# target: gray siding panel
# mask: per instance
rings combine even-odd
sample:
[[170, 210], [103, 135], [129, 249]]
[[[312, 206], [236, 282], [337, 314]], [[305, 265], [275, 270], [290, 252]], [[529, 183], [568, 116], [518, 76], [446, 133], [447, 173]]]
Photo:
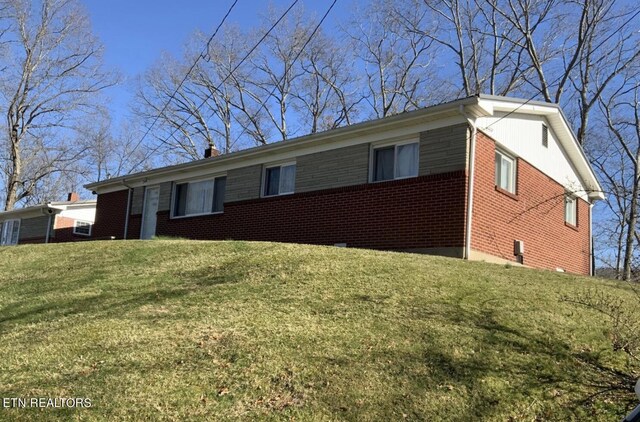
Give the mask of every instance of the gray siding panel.
[[420, 147], [419, 170], [420, 175], [436, 174], [466, 169], [467, 157], [467, 132], [468, 128], [467, 124], [460, 124], [458, 125], [446, 127], [420, 133]]
[[229, 170], [227, 174], [227, 178], [225, 198], [225, 202], [231, 202], [243, 200], [259, 198], [262, 173], [262, 165], [255, 165], [236, 169]]
[[173, 186], [172, 182], [166, 182], [161, 184], [160, 185], [159, 202], [158, 207], [158, 211], [169, 211], [171, 207], [171, 203], [172, 187]]
[[296, 179], [295, 192], [305, 192], [354, 185], [364, 184], [368, 182], [369, 144], [363, 144], [296, 157]]
[[133, 189], [133, 193], [131, 201], [131, 214], [134, 215], [138, 214], [142, 214], [143, 210], [144, 192], [145, 187], [137, 187]]
[[[20, 223], [19, 240], [34, 238], [46, 237], [47, 229], [47, 225], [49, 221], [49, 216], [43, 216], [39, 217], [22, 219]], [[54, 219], [52, 216], [51, 221], [52, 225]]]

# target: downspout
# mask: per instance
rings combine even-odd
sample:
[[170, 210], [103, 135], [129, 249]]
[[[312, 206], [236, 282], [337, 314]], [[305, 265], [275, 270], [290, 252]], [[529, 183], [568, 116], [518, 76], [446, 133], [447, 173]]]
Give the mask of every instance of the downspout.
[[467, 205], [465, 238], [464, 259], [470, 260], [471, 251], [472, 229], [473, 203], [475, 168], [475, 152], [477, 132], [476, 119], [471, 117], [465, 112], [464, 105], [460, 105], [459, 110], [460, 112], [467, 120], [472, 129], [469, 148], [469, 166], [467, 196]]
[[128, 231], [129, 219], [131, 202], [132, 198], [133, 188], [127, 184], [126, 185], [126, 180], [123, 179], [122, 184], [126, 187], [128, 188], [128, 195], [127, 200], [126, 211], [123, 240], [127, 240]]
[[52, 213], [50, 207], [48, 210], [48, 220], [46, 233], [45, 240], [45, 244], [47, 244], [49, 243], [51, 228], [51, 221]]
[[592, 229], [592, 216], [593, 202], [590, 201], [589, 206], [589, 230], [590, 252], [590, 276], [595, 276], [595, 258], [594, 243]]

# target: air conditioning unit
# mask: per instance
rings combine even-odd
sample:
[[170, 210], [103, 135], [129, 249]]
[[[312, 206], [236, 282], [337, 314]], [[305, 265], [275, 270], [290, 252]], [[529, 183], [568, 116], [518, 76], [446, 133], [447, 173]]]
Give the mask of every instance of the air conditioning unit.
[[520, 240], [515, 240], [514, 243], [514, 255], [519, 256], [525, 255], [524, 254], [525, 251], [524, 246], [524, 242]]

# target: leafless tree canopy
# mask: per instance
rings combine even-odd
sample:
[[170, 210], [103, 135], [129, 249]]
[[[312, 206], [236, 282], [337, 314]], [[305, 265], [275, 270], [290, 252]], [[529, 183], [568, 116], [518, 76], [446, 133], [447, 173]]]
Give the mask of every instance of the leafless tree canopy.
[[0, 111], [5, 117], [0, 139], [1, 148], [0, 167], [3, 190], [4, 209], [11, 210], [18, 201], [28, 202], [55, 186], [54, 180], [78, 171], [77, 164], [85, 152], [85, 146], [76, 142], [74, 129], [88, 111], [95, 109], [97, 93], [114, 83], [114, 78], [103, 71], [101, 65], [101, 46], [92, 34], [86, 17], [74, 0], [46, 0], [36, 1], [2, 0], [0, 4], [0, 22], [2, 47], [0, 58]]

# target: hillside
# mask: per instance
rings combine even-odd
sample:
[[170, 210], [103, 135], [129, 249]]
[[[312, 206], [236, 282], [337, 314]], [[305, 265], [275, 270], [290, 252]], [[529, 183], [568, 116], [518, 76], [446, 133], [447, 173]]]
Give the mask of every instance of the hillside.
[[78, 397], [91, 399], [90, 409], [0, 409], [0, 419], [23, 420], [81, 419], [86, 420], [245, 420], [249, 419], [342, 420], [620, 420], [635, 400], [631, 390], [614, 389], [596, 394], [639, 368], [629, 368], [623, 352], [613, 352], [609, 339], [609, 321], [595, 311], [561, 300], [595, 289], [634, 304], [634, 294], [625, 284], [539, 271], [417, 255], [324, 247], [241, 242], [199, 242], [179, 240], [159, 240], [0, 247], [0, 397]]

